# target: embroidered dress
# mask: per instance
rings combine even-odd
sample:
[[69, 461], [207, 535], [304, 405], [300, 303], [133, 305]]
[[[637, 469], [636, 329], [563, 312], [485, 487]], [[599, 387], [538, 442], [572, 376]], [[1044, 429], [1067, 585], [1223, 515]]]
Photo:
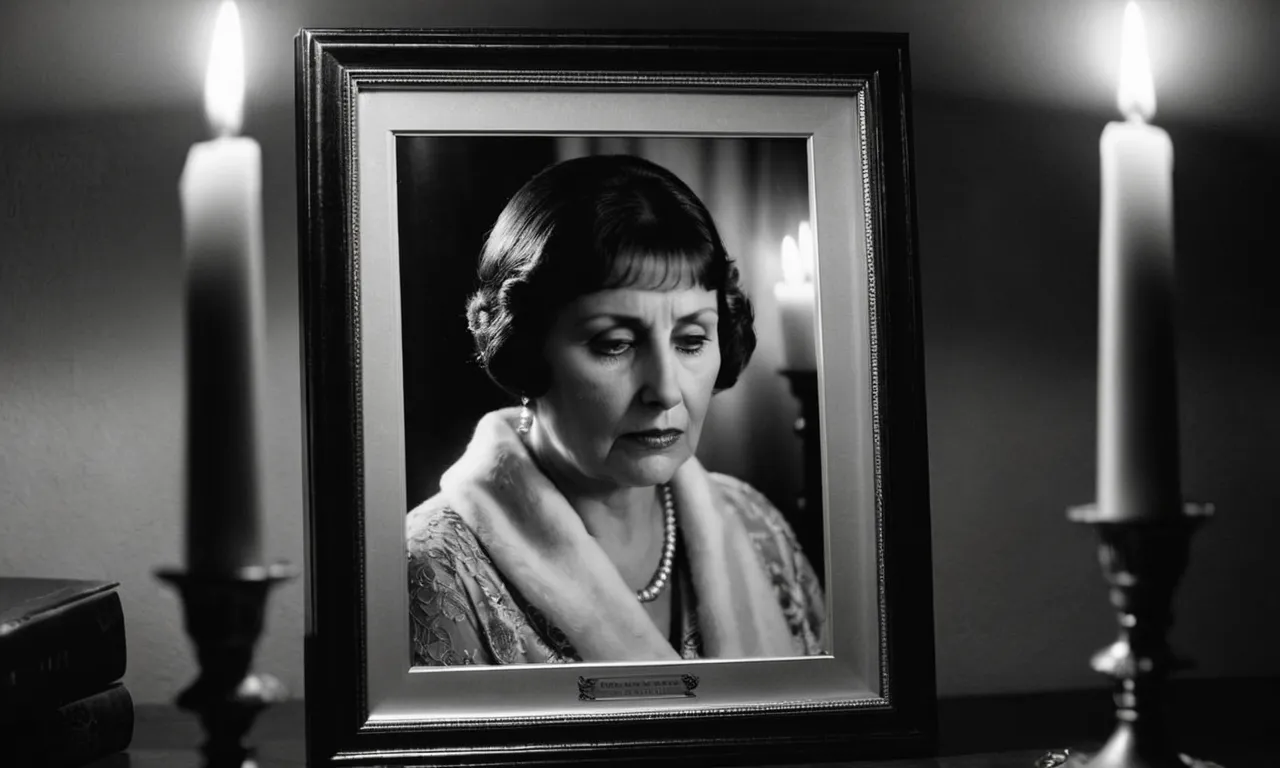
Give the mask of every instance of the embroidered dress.
[[[582, 660], [569, 637], [502, 575], [473, 531], [458, 513], [437, 497], [412, 511], [407, 518], [408, 579], [412, 666], [577, 662]], [[781, 513], [761, 494], [745, 482], [724, 475], [702, 471], [714, 493], [718, 513], [741, 522], [771, 593], [762, 599], [776, 601], [789, 633], [791, 655], [812, 655], [824, 653], [825, 605], [819, 581]], [[681, 659], [696, 659], [717, 654], [705, 645], [699, 615], [715, 615], [699, 609], [698, 579], [693, 576], [701, 548], [685, 546], [682, 534], [671, 589], [675, 590], [670, 644]], [[576, 606], [579, 612], [591, 614], [591, 606]], [[576, 627], [573, 632], [590, 632], [590, 628]]]

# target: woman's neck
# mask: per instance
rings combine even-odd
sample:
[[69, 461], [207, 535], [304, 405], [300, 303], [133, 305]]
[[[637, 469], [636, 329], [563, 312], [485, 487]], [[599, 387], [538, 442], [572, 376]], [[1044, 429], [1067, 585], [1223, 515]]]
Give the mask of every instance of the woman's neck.
[[562, 459], [558, 451], [545, 440], [545, 435], [540, 435], [535, 428], [529, 439], [530, 450], [538, 465], [548, 476], [583, 520], [588, 532], [598, 540], [626, 547], [645, 544], [652, 538], [655, 518], [661, 518], [661, 505], [655, 486], [625, 487], [588, 478]]

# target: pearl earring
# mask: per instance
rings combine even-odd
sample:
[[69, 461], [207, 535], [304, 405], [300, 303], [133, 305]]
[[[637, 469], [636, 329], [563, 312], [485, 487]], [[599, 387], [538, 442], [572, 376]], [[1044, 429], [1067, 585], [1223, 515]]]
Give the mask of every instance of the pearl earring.
[[532, 413], [529, 407], [529, 397], [521, 397], [522, 406], [517, 427], [517, 430], [520, 435], [527, 435], [530, 431], [532, 420]]

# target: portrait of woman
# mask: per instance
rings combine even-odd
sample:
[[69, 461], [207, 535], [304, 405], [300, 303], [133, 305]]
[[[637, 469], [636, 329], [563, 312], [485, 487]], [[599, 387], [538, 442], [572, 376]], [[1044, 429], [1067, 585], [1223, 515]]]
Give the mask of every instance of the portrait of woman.
[[474, 421], [464, 449], [439, 477], [438, 490], [406, 515], [411, 650], [415, 667], [485, 664], [648, 661], [802, 656], [824, 653], [825, 603], [821, 583], [786, 518], [764, 494], [742, 479], [709, 470], [699, 461], [698, 445], [713, 397], [735, 386], [757, 348], [753, 308], [708, 209], [681, 179], [656, 162], [625, 154], [600, 154], [556, 162], [533, 176], [508, 200], [484, 240], [464, 314], [476, 361], [509, 401]]

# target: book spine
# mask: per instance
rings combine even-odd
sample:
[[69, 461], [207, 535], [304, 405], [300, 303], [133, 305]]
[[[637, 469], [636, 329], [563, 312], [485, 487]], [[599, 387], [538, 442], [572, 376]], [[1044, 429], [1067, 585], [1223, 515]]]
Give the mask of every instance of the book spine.
[[18, 764], [41, 768], [71, 768], [125, 750], [132, 740], [134, 725], [134, 709], [132, 697], [124, 684], [115, 684], [103, 690], [53, 709], [26, 713], [17, 721], [22, 727], [11, 741], [6, 752], [19, 758]]
[[0, 636], [0, 714], [17, 707], [58, 705], [83, 697], [121, 679], [125, 671], [127, 659], [123, 612], [119, 594], [113, 591], [96, 595], [71, 609], [43, 618], [8, 634]]

